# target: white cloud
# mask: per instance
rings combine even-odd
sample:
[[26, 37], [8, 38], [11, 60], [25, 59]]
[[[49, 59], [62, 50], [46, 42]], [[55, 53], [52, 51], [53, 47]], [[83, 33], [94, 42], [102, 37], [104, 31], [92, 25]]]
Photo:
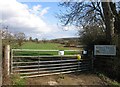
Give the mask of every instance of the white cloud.
[[48, 13], [48, 10], [51, 8], [49, 7], [42, 8], [42, 5], [37, 5], [32, 7], [31, 9], [25, 4], [20, 3], [15, 0], [6, 0], [2, 1], [0, 0], [0, 14], [2, 14], [2, 18], [0, 18], [0, 23], [1, 23], [8, 26], [8, 29], [12, 32], [23, 32], [27, 35], [25, 36], [32, 36], [34, 38], [40, 38], [42, 39], [44, 37], [48, 39], [49, 38], [53, 38], [68, 37], [75, 36], [76, 31], [74, 31], [75, 27], [73, 26], [69, 26], [69, 29], [65, 28], [66, 30], [70, 30], [68, 31], [63, 31], [64, 29], [63, 27], [63, 30], [58, 27], [57, 25], [53, 24], [54, 25], [49, 25], [46, 21], [42, 19], [44, 15]]
[[40, 16], [42, 16], [47, 13], [50, 8], [51, 7], [47, 7], [45, 8], [41, 11]]
[[74, 25], [74, 29], [73, 26], [69, 26], [69, 29], [67, 30], [66, 31], [64, 27], [60, 27], [59, 25], [59, 27], [56, 25], [52, 25], [50, 26], [53, 30], [52, 29], [51, 33], [47, 33], [43, 35], [45, 37], [51, 39], [58, 38], [62, 38], [75, 37], [79, 37], [77, 36], [78, 32], [78, 31], [77, 27], [76, 29]]
[[[11, 31], [26, 32], [36, 32], [43, 33], [50, 32], [51, 30], [51, 28], [47, 26], [49, 25], [39, 16], [30, 12], [31, 8], [30, 10], [29, 7], [25, 4], [20, 3], [15, 0], [4, 0], [4, 1], [0, 3], [0, 14], [2, 14], [2, 19], [0, 17], [0, 21], [1, 19], [3, 24], [3, 25], [7, 25]], [[41, 5], [36, 5], [38, 6], [34, 6], [33, 9], [34, 11], [38, 11], [41, 7]], [[43, 14], [44, 15], [44, 14], [48, 12], [47, 11], [46, 7], [45, 10], [46, 8], [46, 12], [43, 13], [42, 10], [40, 13]]]
[[35, 11], [39, 11], [40, 10], [42, 6], [40, 5], [35, 5], [37, 6], [33, 6], [33, 10]]
[[36, 15], [41, 17], [48, 13], [48, 9], [49, 11], [50, 7], [41, 8], [43, 7], [40, 5], [36, 5], [32, 7], [33, 8], [29, 10], [30, 12]]
[[67, 25], [69, 26], [64, 26], [63, 29], [67, 31], [68, 30], [75, 30], [80, 28], [72, 25]]

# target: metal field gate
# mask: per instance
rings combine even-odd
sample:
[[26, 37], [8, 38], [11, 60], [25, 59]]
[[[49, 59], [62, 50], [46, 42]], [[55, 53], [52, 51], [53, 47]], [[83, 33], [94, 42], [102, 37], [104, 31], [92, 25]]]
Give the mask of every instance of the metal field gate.
[[[58, 55], [59, 50], [38, 50], [22, 49], [12, 49], [11, 54], [11, 74], [18, 73], [20, 74], [22, 78], [29, 77], [33, 77], [49, 75], [65, 73], [79, 72], [80, 71], [89, 70], [91, 69], [91, 65], [92, 63], [91, 59], [80, 59], [82, 60], [77, 59], [77, 54], [81, 54], [81, 51], [77, 50], [64, 50], [65, 54], [66, 55]], [[71, 53], [71, 55], [69, 55], [67, 54]]]

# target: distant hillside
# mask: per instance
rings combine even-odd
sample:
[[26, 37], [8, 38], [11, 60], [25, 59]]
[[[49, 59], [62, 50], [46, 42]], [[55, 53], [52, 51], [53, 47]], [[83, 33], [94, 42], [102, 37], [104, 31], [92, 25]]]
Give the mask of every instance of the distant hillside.
[[75, 41], [79, 41], [79, 38], [77, 37], [72, 37], [70, 38], [62, 38], [52, 39], [52, 41], [58, 40], [59, 41], [63, 40], [66, 41], [66, 40], [71, 41], [71, 40]]
[[80, 38], [76, 37], [72, 37], [70, 38], [59, 38], [50, 40], [50, 42], [58, 43], [63, 44], [64, 47], [75, 47], [79, 48], [83, 47], [81, 48], [85, 47], [80, 43]]
[[53, 42], [63, 44], [66, 46], [66, 45], [69, 46], [75, 46], [79, 44], [79, 38], [77, 37], [72, 37], [70, 38], [62, 38], [52, 39], [51, 42]]

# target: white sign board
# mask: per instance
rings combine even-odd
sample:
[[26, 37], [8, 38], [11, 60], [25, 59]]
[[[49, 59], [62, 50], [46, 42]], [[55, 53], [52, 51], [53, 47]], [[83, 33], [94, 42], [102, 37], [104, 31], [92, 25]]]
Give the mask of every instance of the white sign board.
[[60, 55], [64, 55], [64, 51], [59, 51], [58, 55], [59, 54]]
[[116, 46], [114, 45], [95, 45], [94, 48], [94, 55], [111, 55], [115, 56], [116, 54]]

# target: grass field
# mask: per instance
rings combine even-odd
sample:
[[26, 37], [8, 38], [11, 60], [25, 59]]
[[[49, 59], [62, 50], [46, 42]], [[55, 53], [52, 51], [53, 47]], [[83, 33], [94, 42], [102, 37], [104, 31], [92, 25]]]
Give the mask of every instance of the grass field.
[[[26, 42], [20, 47], [18, 48], [21, 49], [29, 49], [40, 50], [79, 50], [81, 49], [70, 47], [63, 47], [63, 45], [62, 44], [54, 43], [40, 43], [30, 42]], [[30, 56], [43, 55], [58, 55], [58, 52], [57, 51], [55, 52], [48, 52], [50, 51], [46, 52], [35, 52], [31, 51], [33, 52], [29, 51], [26, 51], [22, 52], [24, 51], [20, 51], [18, 52], [14, 52], [14, 55], [20, 55], [27, 56], [32, 55]], [[65, 52], [65, 55], [71, 55], [78, 54], [78, 52], [74, 51], [70, 52]]]
[[79, 48], [66, 47], [62, 47], [64, 46], [62, 44], [54, 43], [47, 43], [49, 42], [44, 43], [40, 42], [42, 43], [29, 42], [25, 42], [21, 47], [18, 48], [27, 49], [34, 49], [47, 50], [74, 50]]

